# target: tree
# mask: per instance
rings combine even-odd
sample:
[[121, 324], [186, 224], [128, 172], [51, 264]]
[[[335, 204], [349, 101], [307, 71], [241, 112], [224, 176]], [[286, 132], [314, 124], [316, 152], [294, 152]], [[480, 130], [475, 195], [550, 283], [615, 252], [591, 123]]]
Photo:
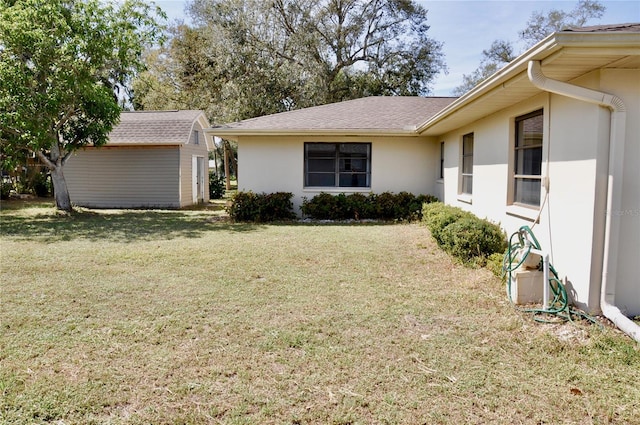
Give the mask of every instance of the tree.
[[162, 32], [155, 19], [154, 10], [162, 17], [162, 12], [141, 0], [126, 0], [118, 6], [96, 0], [0, 0], [0, 141], [3, 153], [22, 152], [25, 147], [36, 154], [50, 171], [53, 184], [57, 209], [71, 212], [72, 206], [63, 172], [66, 161], [75, 150], [88, 145], [100, 146], [106, 143], [108, 134], [119, 119], [120, 104], [126, 96], [126, 89], [132, 75], [144, 67], [141, 57], [144, 48], [161, 39]]
[[273, 54], [301, 67], [310, 74], [309, 83], [317, 85], [316, 91], [321, 103], [331, 102], [374, 94], [399, 95], [423, 95], [429, 93], [429, 86], [435, 77], [444, 67], [441, 44], [428, 37], [427, 10], [410, 0], [328, 0], [322, 1], [274, 0], [269, 11], [274, 21], [283, 30], [279, 38], [254, 37], [257, 44]]
[[605, 6], [594, 0], [579, 0], [577, 4], [573, 10], [569, 12], [553, 9], [546, 15], [539, 12], [533, 12], [527, 23], [527, 28], [519, 33], [520, 39], [524, 41], [527, 48], [531, 47], [551, 33], [573, 27], [582, 27], [591, 19], [600, 19], [606, 10]]
[[[140, 75], [134, 86], [136, 105], [146, 108], [163, 106], [162, 99], [169, 99], [171, 105], [194, 101], [208, 112], [211, 122], [227, 122], [304, 107], [371, 95], [426, 95], [436, 75], [445, 69], [440, 43], [428, 37], [427, 10], [409, 0], [193, 0], [187, 8], [195, 25], [192, 29], [183, 25], [175, 29], [167, 49], [148, 53], [149, 71]], [[195, 93], [202, 88], [206, 89], [206, 99]], [[169, 93], [161, 97], [157, 93]]]
[[463, 74], [463, 84], [453, 90], [454, 96], [461, 96], [475, 86], [499, 70], [503, 66], [516, 58], [514, 51], [514, 47], [511, 42], [504, 40], [495, 40], [489, 49], [482, 51], [482, 59], [479, 67], [471, 74]]
[[[574, 9], [569, 12], [555, 9], [551, 9], [546, 15], [538, 11], [534, 11], [527, 22], [527, 28], [519, 32], [519, 38], [524, 44], [526, 48], [530, 48], [550, 34], [559, 31], [572, 27], [582, 27], [591, 19], [600, 19], [607, 8], [596, 0], [579, 0]], [[496, 40], [488, 50], [483, 50], [482, 57], [479, 67], [470, 74], [463, 75], [463, 83], [454, 89], [453, 94], [459, 96], [470, 90], [516, 58], [513, 42], [502, 40]]]
[[135, 109], [203, 109], [211, 122], [225, 122], [287, 110], [283, 100], [289, 97], [293, 79], [290, 73], [276, 67], [259, 53], [226, 40], [222, 33], [204, 28], [192, 28], [185, 25], [178, 25], [170, 30], [170, 39], [164, 46], [146, 51], [144, 58], [148, 69], [137, 76], [133, 83], [133, 103]]

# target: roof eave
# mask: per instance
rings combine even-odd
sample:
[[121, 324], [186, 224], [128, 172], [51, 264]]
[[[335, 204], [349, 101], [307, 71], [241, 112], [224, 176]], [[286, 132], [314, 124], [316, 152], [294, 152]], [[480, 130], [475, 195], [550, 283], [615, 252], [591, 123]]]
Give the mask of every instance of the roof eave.
[[191, 130], [186, 142], [183, 144], [188, 144], [190, 140], [191, 134], [192, 133], [196, 123], [199, 123], [204, 135], [205, 142], [206, 148], [207, 146], [207, 151], [212, 151], [215, 147], [215, 143], [212, 136], [205, 131], [210, 127], [209, 121], [205, 114], [201, 111], [199, 115], [193, 120]]
[[[110, 141], [105, 144], [99, 147], [143, 147], [166, 146], [182, 146], [186, 144], [183, 142], [169, 142], [165, 143], [161, 142], [152, 142], [154, 143], [146, 142], [139, 142], [134, 143], [120, 142], [111, 143]], [[86, 146], [89, 147], [97, 147], [95, 146]]]
[[539, 59], [558, 50], [563, 47], [558, 43], [555, 34], [548, 37], [526, 52], [484, 81], [469, 91], [425, 122], [416, 128], [416, 132], [420, 134], [424, 133], [427, 129], [436, 123], [473, 102], [492, 90], [500, 86], [506, 86], [508, 81], [527, 69], [528, 62], [533, 59]]
[[623, 47], [637, 48], [638, 34], [621, 32], [607, 33], [598, 32], [590, 33], [559, 32], [550, 35], [535, 45], [487, 79], [417, 127], [416, 132], [421, 135], [434, 125], [495, 89], [500, 87], [507, 88], [511, 80], [526, 72], [529, 61], [534, 60], [543, 60], [563, 49], [570, 47], [609, 48], [614, 47], [619, 48]]
[[211, 134], [212, 136], [234, 140], [241, 136], [317, 136], [337, 136], [354, 137], [358, 136], [363, 137], [379, 137], [383, 136], [404, 137], [413, 137], [420, 136], [413, 128], [401, 129], [370, 129], [366, 128], [358, 129], [265, 129], [245, 129], [216, 127], [205, 129], [205, 133]]

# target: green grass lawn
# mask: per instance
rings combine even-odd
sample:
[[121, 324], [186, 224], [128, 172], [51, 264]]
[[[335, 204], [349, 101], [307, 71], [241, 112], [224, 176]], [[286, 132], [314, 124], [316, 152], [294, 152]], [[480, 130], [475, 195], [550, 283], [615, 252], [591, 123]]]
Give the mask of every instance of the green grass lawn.
[[0, 215], [1, 270], [0, 349], [0, 422], [10, 424], [50, 423], [61, 424], [476, 424], [639, 424], [640, 416], [640, 348], [616, 329], [582, 324], [544, 325], [517, 311], [507, 302], [503, 285], [487, 271], [460, 267], [434, 245], [426, 228], [418, 224], [378, 225], [259, 225], [227, 223], [215, 210], [165, 211], [79, 211], [70, 216], [59, 215], [48, 203], [3, 203]]

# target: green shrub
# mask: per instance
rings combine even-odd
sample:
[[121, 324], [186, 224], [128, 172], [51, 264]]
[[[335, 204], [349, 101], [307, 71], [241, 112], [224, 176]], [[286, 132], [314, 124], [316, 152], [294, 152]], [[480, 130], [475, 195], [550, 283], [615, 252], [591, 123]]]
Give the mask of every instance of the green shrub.
[[301, 211], [303, 215], [317, 219], [322, 220], [334, 219], [336, 215], [336, 198], [332, 195], [324, 192], [315, 196], [310, 200], [304, 197], [301, 207]]
[[259, 219], [255, 221], [267, 222], [285, 220], [290, 220], [296, 218], [294, 211], [293, 213], [292, 193], [280, 192], [265, 194], [259, 195], [260, 211]]
[[471, 217], [463, 217], [445, 227], [441, 233], [442, 245], [443, 249], [466, 263], [474, 262], [478, 265], [484, 265], [488, 256], [497, 252], [503, 252], [506, 247], [506, 239], [501, 229], [496, 225], [485, 220], [470, 216]]
[[406, 192], [401, 192], [396, 195], [396, 207], [394, 211], [394, 219], [402, 220], [406, 219], [410, 219], [415, 215], [415, 211], [411, 207], [417, 207], [417, 211], [421, 211], [421, 203], [415, 204], [416, 196], [410, 193]]
[[335, 220], [344, 220], [353, 218], [353, 213], [352, 209], [350, 205], [350, 201], [346, 194], [340, 193], [334, 197], [334, 203], [333, 214]]
[[423, 216], [422, 220], [430, 230], [432, 235], [438, 244], [442, 246], [443, 242], [442, 237], [442, 233], [448, 225], [455, 222], [464, 217], [472, 216], [472, 214], [459, 208], [450, 206], [440, 202], [436, 202], [424, 205], [422, 210]]
[[503, 267], [504, 253], [495, 252], [486, 259], [486, 263], [485, 267], [493, 273], [497, 277], [504, 279], [505, 275], [503, 271]]
[[384, 220], [390, 220], [395, 219], [396, 202], [395, 197], [392, 193], [388, 192], [384, 192], [379, 194], [375, 198], [375, 213], [377, 218]]
[[373, 219], [375, 216], [374, 210], [372, 202], [373, 194], [367, 196], [361, 193], [354, 193], [347, 196], [346, 197], [348, 209], [348, 218], [352, 218], [356, 220], [367, 219]]
[[423, 206], [423, 220], [429, 228], [435, 240], [442, 249], [466, 263], [484, 266], [491, 255], [495, 253], [503, 253], [506, 248], [506, 236], [498, 225], [479, 218], [474, 215], [459, 208], [450, 206], [440, 203], [433, 203]]
[[39, 197], [45, 197], [49, 196], [52, 192], [52, 185], [47, 173], [45, 172], [38, 172], [33, 174], [33, 175], [29, 181], [29, 185], [31, 188], [30, 192], [34, 194]]
[[13, 188], [17, 194], [27, 194], [31, 193], [31, 190], [26, 179], [22, 178], [14, 182], [14, 186]]
[[285, 220], [289, 220], [295, 218], [292, 201], [293, 193], [288, 193], [280, 192], [268, 194], [265, 193], [257, 194], [250, 192], [239, 192], [233, 197], [231, 205], [226, 209], [232, 220], [242, 222], [267, 222]]
[[227, 207], [227, 211], [229, 214], [231, 219], [235, 221], [255, 221], [255, 218], [259, 216], [259, 207], [256, 194], [252, 192], [238, 192], [233, 197], [231, 201], [231, 205]]
[[411, 220], [415, 220], [420, 221], [422, 218], [422, 209], [424, 205], [430, 203], [439, 202], [438, 198], [432, 195], [419, 195], [409, 202], [408, 208], [408, 212], [412, 215]]
[[0, 183], [0, 199], [4, 200], [9, 198], [11, 190], [13, 190], [13, 185], [10, 181], [2, 179]]
[[388, 192], [378, 194], [371, 193], [367, 196], [361, 193], [331, 195], [327, 193], [321, 193], [315, 196], [310, 200], [304, 198], [301, 208], [303, 215], [311, 218], [323, 220], [367, 219], [388, 220], [413, 220], [421, 218], [421, 210], [423, 203], [434, 201], [438, 199], [430, 195], [420, 195], [416, 196], [407, 192], [402, 192], [395, 194]]
[[209, 195], [210, 199], [220, 199], [224, 196], [226, 188], [226, 184], [224, 176], [218, 176], [213, 172], [209, 172]]

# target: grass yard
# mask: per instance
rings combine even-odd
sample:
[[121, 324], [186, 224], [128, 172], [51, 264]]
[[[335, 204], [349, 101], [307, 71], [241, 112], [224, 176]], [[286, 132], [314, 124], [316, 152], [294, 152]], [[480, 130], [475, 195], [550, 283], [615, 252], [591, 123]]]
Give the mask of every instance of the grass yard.
[[640, 424], [640, 348], [632, 340], [610, 327], [538, 324], [509, 305], [502, 284], [487, 271], [461, 268], [437, 248], [422, 225], [256, 225], [227, 223], [214, 211], [80, 211], [67, 218], [56, 213], [50, 204], [3, 202], [0, 218], [1, 267], [0, 354], [0, 422], [8, 424], [423, 424]]

